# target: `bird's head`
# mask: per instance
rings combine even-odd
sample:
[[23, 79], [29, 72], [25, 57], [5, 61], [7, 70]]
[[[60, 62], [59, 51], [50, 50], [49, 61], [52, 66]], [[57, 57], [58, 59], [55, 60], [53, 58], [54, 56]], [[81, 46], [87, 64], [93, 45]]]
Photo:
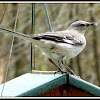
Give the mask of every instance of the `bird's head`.
[[73, 23], [68, 27], [68, 30], [75, 30], [83, 34], [84, 34], [86, 30], [87, 30], [89, 26], [93, 26], [98, 24], [95, 22], [91, 22], [81, 21], [77, 21]]

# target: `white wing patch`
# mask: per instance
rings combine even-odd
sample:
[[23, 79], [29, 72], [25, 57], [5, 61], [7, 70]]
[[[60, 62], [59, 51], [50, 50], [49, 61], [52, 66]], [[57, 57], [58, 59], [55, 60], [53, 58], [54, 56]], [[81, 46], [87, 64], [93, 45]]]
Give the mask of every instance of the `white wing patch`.
[[76, 44], [72, 41], [67, 39], [63, 39], [66, 43], [71, 44]]

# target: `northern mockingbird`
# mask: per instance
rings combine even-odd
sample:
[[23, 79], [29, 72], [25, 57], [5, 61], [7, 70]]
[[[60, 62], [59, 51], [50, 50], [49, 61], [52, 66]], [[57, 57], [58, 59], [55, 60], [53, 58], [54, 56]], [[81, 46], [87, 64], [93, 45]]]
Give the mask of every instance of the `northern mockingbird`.
[[29, 40], [29, 41], [37, 46], [40, 50], [44, 52], [44, 54], [48, 57], [50, 62], [54, 64], [59, 70], [60, 71], [63, 73], [66, 72], [56, 64], [55, 65], [54, 60], [60, 60], [62, 63], [63, 64], [70, 70], [73, 75], [75, 73], [66, 65], [65, 65], [64, 61], [68, 59], [70, 59], [76, 56], [83, 50], [86, 45], [86, 40], [84, 35], [89, 26], [97, 25], [97, 23], [93, 22], [79, 21], [75, 21], [77, 22], [72, 23], [66, 30], [53, 32], [47, 32], [39, 34], [34, 34], [31, 36], [9, 30], [8, 29], [0, 28], [0, 33], [3, 33], [11, 35], [25, 40]]

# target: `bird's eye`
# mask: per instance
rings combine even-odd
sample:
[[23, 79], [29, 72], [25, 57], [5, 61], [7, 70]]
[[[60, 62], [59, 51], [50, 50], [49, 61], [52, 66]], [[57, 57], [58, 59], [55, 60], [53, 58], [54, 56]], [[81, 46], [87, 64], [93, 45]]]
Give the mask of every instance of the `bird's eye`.
[[81, 26], [85, 26], [85, 24], [80, 24]]

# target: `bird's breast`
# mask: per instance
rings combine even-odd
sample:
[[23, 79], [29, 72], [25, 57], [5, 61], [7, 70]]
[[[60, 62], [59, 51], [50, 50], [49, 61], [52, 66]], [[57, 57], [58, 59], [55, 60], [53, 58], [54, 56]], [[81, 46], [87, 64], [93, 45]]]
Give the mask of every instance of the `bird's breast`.
[[66, 59], [70, 59], [78, 55], [84, 48], [86, 44], [85, 42], [83, 45], [76, 46], [75, 44], [75, 46], [73, 45], [61, 43], [61, 45], [60, 43], [57, 49], [58, 50], [54, 50], [57, 51], [57, 55], [58, 54], [65, 57], [66, 55]]

